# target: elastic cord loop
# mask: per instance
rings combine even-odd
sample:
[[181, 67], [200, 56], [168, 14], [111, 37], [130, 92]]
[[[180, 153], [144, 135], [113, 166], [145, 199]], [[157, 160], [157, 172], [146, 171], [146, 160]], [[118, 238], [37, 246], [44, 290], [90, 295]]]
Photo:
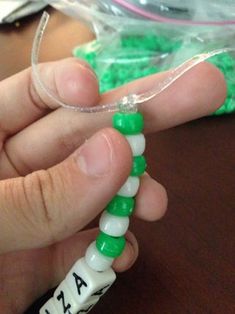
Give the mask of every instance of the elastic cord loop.
[[193, 57], [169, 72], [169, 76], [165, 79], [161, 81], [151, 90], [145, 93], [137, 95], [135, 94], [131, 94], [124, 97], [115, 103], [103, 104], [96, 106], [90, 107], [86, 107], [78, 105], [69, 105], [63, 102], [56, 97], [45, 85], [41, 79], [38, 67], [38, 63], [39, 55], [41, 44], [43, 37], [49, 18], [49, 14], [45, 11], [42, 16], [34, 38], [32, 51], [31, 58], [33, 78], [35, 86], [40, 89], [50, 98], [56, 103], [60, 106], [69, 109], [85, 113], [111, 112], [118, 111], [133, 112], [137, 111], [138, 105], [143, 104], [147, 101], [153, 98], [162, 92], [167, 88], [185, 73], [200, 63], [211, 57], [222, 53], [231, 51], [235, 51], [235, 49], [229, 48], [225, 48], [211, 51], [211, 52], [200, 54]]

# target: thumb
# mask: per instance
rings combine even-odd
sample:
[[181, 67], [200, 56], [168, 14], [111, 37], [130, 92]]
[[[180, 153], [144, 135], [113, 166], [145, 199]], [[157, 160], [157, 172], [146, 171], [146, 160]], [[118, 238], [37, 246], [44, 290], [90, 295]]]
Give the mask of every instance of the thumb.
[[5, 180], [0, 182], [0, 228], [1, 232], [0, 245], [0, 253], [14, 250], [36, 248], [45, 246], [61, 240], [75, 233], [82, 228], [94, 218], [104, 207], [125, 181], [130, 172], [132, 159], [130, 149], [127, 143], [119, 133], [112, 129], [104, 129], [97, 133], [77, 150], [71, 156], [61, 163], [47, 170], [41, 170], [24, 177]]

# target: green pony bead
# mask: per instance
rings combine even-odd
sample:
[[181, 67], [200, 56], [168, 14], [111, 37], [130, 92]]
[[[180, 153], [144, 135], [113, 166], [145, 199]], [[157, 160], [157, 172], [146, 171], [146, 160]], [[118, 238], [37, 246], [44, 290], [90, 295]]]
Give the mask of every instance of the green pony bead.
[[130, 197], [127, 197], [116, 195], [107, 206], [106, 209], [110, 214], [117, 216], [125, 217], [126, 216], [130, 216], [133, 212], [135, 204], [135, 202], [134, 198]]
[[128, 135], [132, 135], [137, 134], [142, 132], [144, 124], [144, 122], [142, 114], [138, 112], [136, 113], [122, 113], [118, 112], [113, 115], [113, 127], [119, 131], [123, 134]]
[[104, 255], [110, 257], [115, 258], [121, 255], [125, 247], [126, 241], [124, 237], [125, 236], [117, 237], [110, 236], [102, 232], [101, 231], [96, 239], [96, 246], [99, 252]]
[[146, 165], [146, 160], [144, 156], [140, 155], [142, 156], [137, 156], [133, 157], [133, 163], [131, 172], [131, 176], [140, 176], [145, 172], [147, 164]]

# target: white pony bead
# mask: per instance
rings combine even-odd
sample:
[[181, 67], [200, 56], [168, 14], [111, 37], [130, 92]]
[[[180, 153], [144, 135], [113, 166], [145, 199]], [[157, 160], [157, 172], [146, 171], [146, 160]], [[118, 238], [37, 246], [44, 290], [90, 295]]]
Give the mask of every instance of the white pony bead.
[[110, 214], [106, 211], [104, 211], [100, 218], [99, 227], [101, 231], [111, 236], [117, 237], [121, 236], [125, 234], [128, 228], [129, 224], [129, 217], [121, 217]]
[[121, 196], [128, 197], [134, 197], [137, 193], [139, 188], [140, 182], [140, 181], [139, 177], [129, 176], [127, 180], [118, 192], [117, 194]]
[[101, 297], [110, 287], [116, 279], [116, 275], [114, 271], [110, 268], [103, 272], [98, 272], [93, 270], [86, 262], [85, 258], [80, 258], [74, 265], [67, 275], [65, 279], [66, 285], [70, 290], [75, 300], [80, 303], [94, 302], [96, 302], [96, 299]]
[[97, 250], [95, 241], [89, 245], [89, 246], [86, 251], [85, 258], [85, 260], [89, 267], [96, 271], [101, 272], [108, 270], [111, 266], [113, 262], [114, 259], [110, 257], [105, 256], [102, 254]]
[[126, 138], [129, 143], [130, 146], [132, 151], [133, 156], [138, 156], [142, 155], [145, 150], [146, 143], [145, 138], [145, 137], [141, 132], [140, 134], [134, 135], [127, 135]]

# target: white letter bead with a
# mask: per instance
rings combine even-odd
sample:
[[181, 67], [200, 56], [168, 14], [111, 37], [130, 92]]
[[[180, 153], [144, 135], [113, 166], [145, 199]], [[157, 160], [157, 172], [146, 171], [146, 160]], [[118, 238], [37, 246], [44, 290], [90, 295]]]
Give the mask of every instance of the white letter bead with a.
[[56, 310], [53, 300], [53, 298], [50, 298], [41, 308], [39, 312], [39, 314], [58, 314], [60, 313]]
[[101, 231], [111, 236], [119, 237], [125, 234], [128, 228], [129, 224], [129, 217], [121, 217], [110, 214], [106, 211], [104, 211], [100, 218], [99, 227]]
[[129, 176], [127, 180], [118, 192], [117, 194], [121, 196], [128, 197], [134, 197], [137, 193], [139, 188], [140, 182], [140, 181], [139, 177], [131, 176]]
[[110, 268], [114, 260], [113, 258], [109, 257], [106, 256], [102, 254], [97, 250], [95, 241], [89, 245], [89, 246], [86, 251], [85, 258], [86, 262], [89, 266], [91, 268], [96, 271], [102, 271], [102, 272]]
[[[76, 299], [74, 297], [72, 293], [64, 280], [61, 283], [57, 288], [54, 293], [53, 297], [53, 301], [57, 311], [56, 313], [61, 314], [76, 314], [80, 312], [81, 310], [81, 313], [88, 313], [88, 312], [99, 300], [99, 298], [97, 297], [85, 303], [81, 303]], [[83, 311], [87, 310], [87, 312]]]
[[110, 268], [103, 272], [97, 272], [90, 268], [86, 262], [84, 257], [77, 261], [67, 275], [65, 279], [66, 284], [69, 288], [72, 293], [74, 298], [80, 303], [92, 302], [92, 300], [100, 297], [108, 290], [115, 280], [116, 276], [115, 272]]
[[140, 134], [134, 135], [127, 135], [126, 138], [129, 143], [130, 146], [132, 151], [133, 156], [139, 156], [143, 154], [145, 150], [146, 143], [144, 135], [141, 132]]

